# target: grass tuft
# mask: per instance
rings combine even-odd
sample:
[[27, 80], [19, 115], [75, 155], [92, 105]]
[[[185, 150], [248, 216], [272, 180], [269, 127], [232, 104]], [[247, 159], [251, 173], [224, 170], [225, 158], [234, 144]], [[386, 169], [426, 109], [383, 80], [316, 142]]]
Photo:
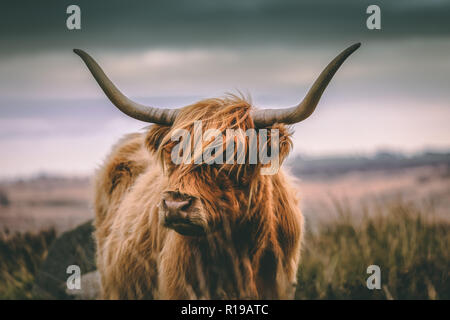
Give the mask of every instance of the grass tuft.
[[[339, 218], [320, 226], [318, 231], [306, 233], [298, 280], [297, 299], [450, 299], [450, 223], [437, 220], [425, 214], [415, 206], [400, 202], [392, 205], [386, 205], [373, 215], [366, 215], [361, 219], [354, 219], [351, 210], [340, 208]], [[378, 265], [381, 270], [381, 290], [369, 290], [366, 285], [366, 281], [369, 276], [366, 272], [369, 265]]]
[[41, 264], [46, 256], [50, 245], [56, 238], [56, 232], [53, 230], [42, 231], [38, 233], [20, 233], [10, 234], [8, 230], [4, 230], [0, 235], [0, 299], [33, 299], [32, 289], [35, 276]]
[[[314, 231], [306, 231], [300, 267], [298, 276], [297, 299], [450, 299], [450, 222], [434, 219], [433, 215], [413, 205], [398, 201], [393, 204], [385, 204], [369, 214], [367, 208], [361, 208], [362, 216], [336, 203], [337, 218], [322, 224]], [[57, 236], [53, 229], [36, 234], [28, 233], [10, 235], [6, 230], [0, 236], [0, 299], [34, 299], [32, 289], [38, 269], [45, 258], [49, 248]], [[366, 281], [369, 276], [366, 272], [368, 265], [378, 265], [381, 270], [381, 290], [369, 290], [366, 285]]]

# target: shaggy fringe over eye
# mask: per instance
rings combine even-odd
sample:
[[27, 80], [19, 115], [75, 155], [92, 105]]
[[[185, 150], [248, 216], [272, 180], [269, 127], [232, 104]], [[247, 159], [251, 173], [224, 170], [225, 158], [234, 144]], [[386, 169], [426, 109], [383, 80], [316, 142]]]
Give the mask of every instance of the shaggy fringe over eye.
[[[195, 149], [194, 142], [194, 122], [201, 120], [202, 130], [201, 134], [210, 129], [217, 129], [223, 136], [222, 153], [213, 155], [216, 157], [222, 157], [224, 163], [219, 170], [225, 170], [230, 174], [234, 173], [238, 175], [243, 165], [237, 165], [237, 148], [235, 147], [234, 154], [234, 164], [227, 165], [225, 155], [226, 146], [229, 142], [227, 141], [226, 130], [231, 129], [235, 130], [240, 129], [244, 132], [250, 128], [255, 128], [250, 115], [251, 104], [242, 97], [233, 94], [229, 94], [223, 98], [206, 99], [184, 108], [180, 112], [180, 114], [170, 130], [162, 140], [158, 149], [157, 154], [164, 168], [165, 160], [165, 156], [170, 153], [175, 146], [180, 141], [172, 141], [171, 137], [175, 130], [184, 129], [190, 133], [191, 138], [192, 164], [186, 164], [183, 163], [179, 165], [179, 172], [183, 175], [195, 170], [211, 170], [202, 164], [194, 164], [194, 158], [200, 155], [194, 154]], [[235, 146], [239, 143], [243, 142], [244, 150], [244, 154], [248, 154], [248, 139], [239, 135], [234, 138]], [[203, 152], [209, 146], [213, 147], [215, 138], [213, 138], [208, 141], [202, 141], [201, 149], [196, 147]]]
[[[249, 146], [250, 138], [245, 135], [246, 130], [254, 128], [254, 124], [250, 114], [252, 107], [250, 98], [242, 95], [228, 94], [223, 98], [206, 99], [181, 109], [180, 113], [173, 125], [158, 144], [156, 153], [161, 163], [163, 169], [166, 173], [171, 151], [180, 141], [172, 141], [171, 137], [175, 130], [184, 129], [190, 133], [191, 143], [191, 164], [179, 164], [176, 171], [182, 176], [194, 170], [198, 170], [207, 174], [211, 173], [211, 170], [219, 172], [223, 171], [237, 180], [249, 180], [239, 182], [242, 183], [250, 182], [254, 174], [258, 172], [261, 164], [249, 164]], [[195, 164], [194, 159], [202, 154], [195, 154], [196, 149], [194, 145], [194, 122], [201, 120], [202, 130], [201, 135], [210, 129], [218, 130], [222, 136], [222, 152], [213, 156], [223, 159], [223, 163], [217, 166], [204, 164]], [[265, 144], [264, 148], [269, 148], [271, 140], [270, 135], [270, 129], [278, 129], [280, 134], [280, 162], [289, 153], [292, 144], [289, 131], [284, 124], [274, 124], [268, 131], [269, 136]], [[233, 164], [226, 164], [226, 151], [227, 147], [230, 143], [234, 143], [233, 158]], [[217, 146], [215, 143], [215, 136], [207, 141], [202, 141], [201, 148], [196, 147], [203, 152], [208, 147], [213, 148]], [[238, 145], [242, 145], [245, 159], [244, 164], [238, 164]], [[227, 135], [227, 129], [234, 130], [235, 135]], [[259, 139], [257, 136], [257, 142], [259, 145]]]

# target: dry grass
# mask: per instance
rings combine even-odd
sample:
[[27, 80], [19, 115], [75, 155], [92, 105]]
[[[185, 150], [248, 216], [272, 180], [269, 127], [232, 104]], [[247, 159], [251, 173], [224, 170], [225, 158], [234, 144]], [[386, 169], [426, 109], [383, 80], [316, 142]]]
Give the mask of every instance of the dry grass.
[[[298, 279], [299, 283], [296, 298], [301, 299], [450, 299], [450, 225], [449, 221], [435, 219], [432, 214], [423, 212], [415, 205], [397, 201], [389, 205], [385, 204], [374, 213], [367, 213], [357, 219], [351, 210], [337, 205], [338, 218], [319, 227], [317, 232], [307, 232], [304, 251]], [[374, 264], [381, 268], [382, 290], [369, 290], [366, 286], [366, 280], [369, 276], [366, 272], [367, 267]]]
[[32, 293], [32, 289], [35, 276], [48, 251], [49, 247], [56, 237], [56, 232], [53, 230], [49, 230], [38, 233], [18, 233], [11, 235], [6, 231], [0, 234], [0, 299], [28, 299], [33, 298]]
[[[296, 299], [450, 299], [450, 225], [448, 221], [433, 218], [431, 212], [424, 212], [415, 205], [398, 201], [392, 204], [384, 204], [375, 211], [367, 214], [366, 209], [361, 208], [366, 214], [354, 212], [337, 204], [335, 209], [338, 213], [336, 219], [319, 226], [317, 230], [306, 233]], [[11, 235], [3, 234], [0, 238], [0, 299], [28, 299], [33, 297], [31, 288], [38, 268], [45, 257], [49, 246], [56, 237], [54, 231], [44, 231], [37, 234], [26, 233]], [[368, 290], [366, 286], [366, 267], [373, 264], [379, 265], [381, 269], [382, 290]]]

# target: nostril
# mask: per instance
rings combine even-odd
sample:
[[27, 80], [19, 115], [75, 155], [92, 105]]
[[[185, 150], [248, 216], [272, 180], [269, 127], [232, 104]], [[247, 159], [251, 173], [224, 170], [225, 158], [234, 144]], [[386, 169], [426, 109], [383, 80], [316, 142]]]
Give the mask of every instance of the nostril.
[[184, 203], [180, 208], [180, 210], [187, 210], [190, 206], [191, 208], [192, 200], [187, 200], [182, 202], [184, 202]]
[[178, 211], [184, 210], [188, 209], [191, 204], [191, 201], [189, 200], [180, 201], [168, 200], [164, 200], [164, 204], [169, 210]]

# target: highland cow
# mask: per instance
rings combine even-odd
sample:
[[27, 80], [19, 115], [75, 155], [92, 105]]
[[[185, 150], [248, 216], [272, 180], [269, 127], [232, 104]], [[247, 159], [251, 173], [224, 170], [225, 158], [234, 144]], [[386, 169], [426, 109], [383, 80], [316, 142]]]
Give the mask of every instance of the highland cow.
[[[176, 144], [171, 137], [176, 129], [183, 129], [193, 133], [195, 121], [201, 121], [204, 130], [213, 129], [223, 133], [228, 129], [274, 129], [278, 130], [279, 158], [280, 163], [287, 157], [291, 147], [289, 126], [305, 119], [312, 114], [324, 90], [339, 67], [360, 45], [356, 44], [341, 52], [323, 71], [300, 104], [292, 108], [257, 110], [244, 98], [232, 95], [219, 99], [208, 99], [180, 109], [161, 109], [144, 106], [130, 100], [119, 91], [90, 56], [81, 50], [74, 50], [84, 61], [107, 96], [121, 111], [136, 119], [153, 123], [145, 133], [130, 134], [117, 143], [96, 176], [95, 193], [97, 264], [101, 277], [102, 297], [106, 299], [285, 299], [294, 297], [303, 231], [303, 221], [292, 177], [279, 170], [273, 175], [262, 175], [260, 170], [268, 164], [256, 163], [173, 163], [170, 156]], [[222, 139], [224, 147], [240, 138], [245, 148], [245, 158], [249, 156], [247, 136]], [[211, 145], [211, 140], [202, 140], [202, 149]], [[270, 143], [270, 135], [265, 143]]]

